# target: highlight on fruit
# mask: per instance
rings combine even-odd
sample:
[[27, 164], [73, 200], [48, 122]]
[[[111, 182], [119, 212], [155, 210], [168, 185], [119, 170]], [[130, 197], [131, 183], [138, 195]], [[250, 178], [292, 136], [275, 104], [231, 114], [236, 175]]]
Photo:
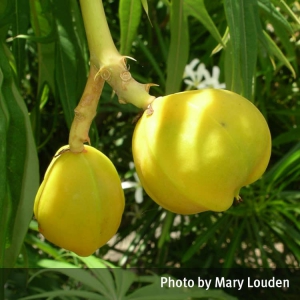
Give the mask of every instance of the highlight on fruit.
[[146, 110], [138, 122], [133, 135], [132, 150], [137, 173], [145, 190], [152, 199], [158, 204], [169, 211], [180, 214], [193, 214], [209, 210], [219, 212], [227, 210], [232, 204], [235, 198], [240, 199], [239, 192], [241, 188], [254, 182], [260, 178], [266, 169], [271, 155], [271, 136], [266, 120], [254, 104], [241, 96], [227, 90], [205, 89], [194, 91], [188, 91], [157, 98], [151, 104], [151, 115]]
[[35, 200], [34, 209], [34, 213], [39, 225], [39, 231], [51, 242], [58, 246], [74, 252], [81, 256], [86, 256], [90, 255], [106, 243], [117, 231], [119, 227], [124, 209], [125, 200], [119, 177], [117, 171], [112, 163], [104, 154], [92, 147], [84, 145], [84, 151], [80, 153], [73, 153], [68, 150], [70, 146], [67, 145], [58, 150], [47, 170], [43, 181], [39, 189]]

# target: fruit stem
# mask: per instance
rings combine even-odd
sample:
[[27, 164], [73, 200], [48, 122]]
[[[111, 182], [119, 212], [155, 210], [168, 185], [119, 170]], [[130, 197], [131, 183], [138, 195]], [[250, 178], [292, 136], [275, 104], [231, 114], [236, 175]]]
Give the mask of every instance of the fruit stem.
[[85, 88], [82, 96], [77, 107], [76, 106], [74, 119], [71, 126], [69, 137], [69, 141], [70, 151], [76, 153], [81, 153], [84, 149], [84, 143], [86, 142], [90, 143], [90, 140], [88, 134], [90, 126], [96, 114], [98, 104], [99, 100], [104, 85], [104, 81], [101, 76], [96, 76], [98, 71], [95, 66], [91, 65], [89, 74]]

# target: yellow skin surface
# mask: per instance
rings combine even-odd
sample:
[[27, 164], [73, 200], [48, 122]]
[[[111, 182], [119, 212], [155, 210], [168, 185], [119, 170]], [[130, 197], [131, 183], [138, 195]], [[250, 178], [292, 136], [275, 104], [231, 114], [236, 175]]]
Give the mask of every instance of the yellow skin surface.
[[239, 199], [239, 190], [244, 186], [252, 183], [261, 177], [267, 167], [271, 153], [271, 135], [267, 124], [263, 116], [257, 108], [249, 101], [235, 93], [223, 90], [205, 89], [196, 91], [189, 91], [158, 98], [152, 103], [153, 113], [149, 115], [146, 110], [137, 124], [133, 136], [133, 155], [137, 173], [145, 190], [154, 201], [169, 211], [180, 214], [193, 214], [209, 210], [218, 212], [226, 210], [232, 205], [234, 198]]
[[[92, 147], [84, 145], [85, 151], [81, 153], [64, 152], [53, 159], [46, 172], [44, 180], [39, 189], [35, 200], [34, 209], [34, 213], [39, 225], [39, 229], [46, 239], [58, 246], [74, 252], [81, 256], [86, 256], [90, 255], [97, 249], [102, 246], [115, 234], [119, 227], [124, 209], [125, 202], [120, 180], [117, 172], [111, 161], [104, 154]], [[57, 155], [61, 150], [68, 149], [67, 145], [58, 150]]]

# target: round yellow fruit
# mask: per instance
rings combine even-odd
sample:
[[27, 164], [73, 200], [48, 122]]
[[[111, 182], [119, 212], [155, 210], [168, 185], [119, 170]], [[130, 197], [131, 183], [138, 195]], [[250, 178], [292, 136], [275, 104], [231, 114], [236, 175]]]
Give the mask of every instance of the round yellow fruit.
[[40, 232], [51, 242], [58, 246], [74, 252], [81, 256], [87, 256], [103, 245], [115, 234], [119, 227], [124, 209], [124, 195], [118, 174], [113, 164], [104, 154], [92, 147], [84, 145], [84, 152], [78, 153], [73, 153], [67, 150], [69, 147], [65, 146], [58, 150], [57, 154], [52, 161], [46, 172], [44, 179], [39, 189], [35, 200], [34, 209], [34, 213], [38, 223]]
[[145, 190], [152, 199], [167, 210], [180, 214], [192, 214], [209, 210], [218, 212], [226, 210], [232, 205], [234, 198], [239, 199], [239, 190], [244, 186], [254, 182], [262, 176], [269, 162], [271, 151], [271, 138], [268, 126], [262, 114], [250, 101], [230, 91], [209, 89], [184, 92], [158, 98], [151, 104], [152, 108], [145, 111], [136, 126], [133, 137], [133, 155], [137, 173]]

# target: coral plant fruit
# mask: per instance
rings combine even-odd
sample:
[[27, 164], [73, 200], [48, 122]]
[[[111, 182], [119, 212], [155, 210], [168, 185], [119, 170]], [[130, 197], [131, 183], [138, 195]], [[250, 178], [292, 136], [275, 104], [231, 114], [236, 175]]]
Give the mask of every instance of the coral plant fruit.
[[269, 162], [271, 150], [271, 136], [266, 120], [254, 104], [241, 96], [229, 91], [210, 89], [184, 92], [154, 99], [151, 110], [146, 110], [136, 125], [133, 137], [133, 155], [137, 173], [145, 190], [152, 199], [167, 210], [180, 214], [193, 214], [209, 210], [218, 212], [226, 210], [232, 205], [234, 198], [239, 199], [239, 192], [242, 187], [252, 183], [261, 177]]
[[117, 172], [111, 161], [104, 154], [92, 147], [84, 145], [84, 152], [78, 153], [73, 153], [67, 150], [69, 147], [65, 146], [58, 150], [47, 170], [43, 181], [39, 189], [35, 200], [34, 209], [34, 213], [38, 223], [40, 232], [51, 242], [58, 246], [74, 252], [81, 256], [87, 256], [106, 243], [117, 231], [121, 220], [124, 208], [124, 196], [119, 177]]

